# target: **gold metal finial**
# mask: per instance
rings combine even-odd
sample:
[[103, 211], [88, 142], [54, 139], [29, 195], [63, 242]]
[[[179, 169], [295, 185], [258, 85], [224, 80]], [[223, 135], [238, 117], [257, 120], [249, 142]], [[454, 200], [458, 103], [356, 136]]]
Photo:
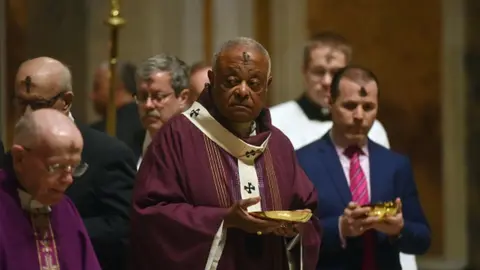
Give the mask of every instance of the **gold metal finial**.
[[115, 95], [116, 69], [118, 53], [118, 32], [119, 28], [127, 22], [121, 17], [120, 8], [120, 0], [110, 0], [110, 7], [109, 18], [107, 18], [106, 23], [110, 28], [109, 52], [110, 56], [109, 62], [110, 84], [108, 103], [107, 110], [107, 120], [106, 129], [108, 134], [112, 136], [116, 136], [116, 112]]

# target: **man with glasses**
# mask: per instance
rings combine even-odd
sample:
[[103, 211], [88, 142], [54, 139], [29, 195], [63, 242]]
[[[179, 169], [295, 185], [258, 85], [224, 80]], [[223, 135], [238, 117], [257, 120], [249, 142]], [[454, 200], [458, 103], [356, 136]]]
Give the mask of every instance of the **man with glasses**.
[[101, 270], [99, 264], [81, 218], [71, 200], [63, 195], [73, 182], [75, 177], [81, 176], [89, 166], [82, 162], [83, 139], [77, 127], [68, 117], [55, 110], [47, 109], [42, 109], [23, 116], [16, 125], [14, 133], [14, 141], [11, 151], [6, 157], [5, 169], [0, 170], [0, 269], [78, 269]]
[[[157, 131], [172, 117], [179, 114], [190, 107], [191, 101], [189, 86], [189, 68], [182, 60], [172, 55], [164, 54], [160, 54], [147, 59], [137, 69], [137, 92], [134, 96], [137, 103], [140, 117], [142, 124], [146, 131], [146, 134], [141, 134], [143, 139], [142, 156]], [[138, 160], [138, 166], [140, 165], [142, 158]]]
[[81, 159], [89, 165], [88, 170], [73, 183], [66, 192], [75, 204], [84, 222], [100, 263], [103, 270], [116, 269], [125, 269], [130, 213], [132, 190], [136, 171], [134, 154], [124, 143], [101, 132], [94, 130], [74, 119], [70, 111], [73, 102], [74, 94], [72, 90], [71, 74], [68, 68], [57, 60], [46, 57], [41, 57], [24, 62], [20, 67], [17, 73], [15, 83], [15, 103], [18, 115], [44, 108], [53, 108], [69, 116], [79, 129], [83, 138], [84, 146]]

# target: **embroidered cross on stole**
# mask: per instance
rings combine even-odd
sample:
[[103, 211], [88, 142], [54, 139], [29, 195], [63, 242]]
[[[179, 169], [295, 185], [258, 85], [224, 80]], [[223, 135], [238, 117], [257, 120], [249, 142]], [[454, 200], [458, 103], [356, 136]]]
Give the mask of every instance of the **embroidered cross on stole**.
[[[255, 160], [265, 151], [269, 141], [270, 136], [259, 146], [252, 145], [245, 142], [230, 132], [211, 116], [209, 112], [200, 103], [196, 102], [190, 108], [182, 114], [188, 119], [207, 137], [220, 147], [233, 156], [237, 158], [238, 169], [240, 185], [240, 191], [241, 199], [246, 199], [260, 196], [259, 180], [255, 166]], [[222, 223], [213, 240], [212, 245], [205, 269], [208, 270], [216, 270], [226, 241], [227, 234]], [[290, 249], [297, 243], [302, 241], [298, 234], [290, 244], [286, 243], [287, 255], [289, 262], [290, 269], [295, 269], [292, 263], [292, 259], [290, 256]], [[249, 212], [263, 211], [261, 202], [247, 208]], [[301, 259], [299, 269], [303, 270], [303, 263]], [[301, 245], [299, 253], [303, 253]]]
[[[246, 199], [260, 196], [259, 179], [255, 167], [255, 159], [259, 157], [266, 149], [270, 136], [259, 146], [252, 145], [245, 142], [233, 134], [225, 128], [209, 114], [209, 113], [200, 103], [196, 102], [191, 106], [191, 108], [182, 114], [186, 117], [210, 139], [227, 152], [229, 153], [237, 159], [238, 169], [240, 184], [240, 189], [241, 199]], [[261, 202], [249, 207], [247, 211], [251, 212], [262, 211]]]
[[[200, 103], [196, 102], [190, 108], [182, 114], [188, 119], [207, 137], [220, 147], [233, 156], [237, 158], [241, 200], [260, 196], [260, 192], [259, 181], [255, 166], [255, 159], [261, 155], [265, 150], [269, 140], [270, 136], [259, 146], [251, 145], [245, 142], [230, 132], [211, 116], [209, 112]], [[207, 270], [216, 270], [226, 242], [227, 234], [227, 230], [223, 228], [223, 221], [213, 240], [208, 259], [205, 268]], [[261, 202], [247, 208], [248, 212], [262, 211]]]
[[50, 213], [43, 213], [39, 211], [35, 213], [35, 210], [31, 210], [30, 216], [34, 233], [36, 244], [40, 269], [41, 270], [60, 270], [60, 268], [57, 249], [55, 241], [55, 237], [51, 226], [50, 219]]
[[60, 270], [60, 262], [59, 262], [57, 249], [55, 241], [55, 236], [51, 225], [50, 218], [51, 210], [50, 206], [46, 206], [33, 199], [32, 196], [22, 189], [17, 189], [22, 209], [26, 211], [29, 215], [34, 235], [36, 246], [39, 265], [39, 270]]

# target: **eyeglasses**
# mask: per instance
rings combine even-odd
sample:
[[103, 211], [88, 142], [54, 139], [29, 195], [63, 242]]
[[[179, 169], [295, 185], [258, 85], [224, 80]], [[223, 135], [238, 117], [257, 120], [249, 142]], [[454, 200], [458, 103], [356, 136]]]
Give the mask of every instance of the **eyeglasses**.
[[[72, 173], [73, 178], [74, 177], [79, 177], [83, 175], [87, 170], [89, 166], [88, 165], [88, 164], [84, 162], [81, 162], [77, 165], [68, 165], [57, 163], [45, 166], [47, 170], [50, 174], [54, 174], [60, 172], [65, 172]], [[32, 152], [32, 148], [27, 148], [29, 147], [21, 146], [28, 152]]]
[[87, 170], [88, 168], [88, 164], [83, 162], [77, 165], [72, 165], [56, 164], [48, 165], [47, 168], [49, 173], [54, 174], [60, 172], [71, 172], [73, 177], [79, 177], [83, 175]]
[[134, 97], [137, 104], [143, 104], [147, 103], [148, 99], [151, 99], [151, 101], [157, 103], [161, 103], [167, 99], [167, 98], [173, 94], [175, 93], [173, 92], [171, 92], [167, 94], [164, 94], [160, 92], [156, 92], [152, 94], [144, 92], [137, 92], [139, 93], [134, 93], [133, 96]]

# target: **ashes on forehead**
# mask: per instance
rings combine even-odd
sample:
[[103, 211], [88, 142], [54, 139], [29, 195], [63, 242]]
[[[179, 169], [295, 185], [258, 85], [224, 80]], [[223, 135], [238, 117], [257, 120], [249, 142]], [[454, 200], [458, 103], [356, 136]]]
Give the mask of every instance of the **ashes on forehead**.
[[30, 93], [30, 89], [31, 87], [32, 81], [30, 76], [26, 76], [25, 80], [24, 81], [26, 88], [26, 92], [29, 93]]
[[247, 64], [248, 63], [250, 59], [250, 55], [246, 52], [244, 51], [242, 55], [243, 55], [243, 60], [244, 64]]
[[362, 97], [366, 97], [368, 93], [367, 92], [366, 90], [362, 85], [359, 91], [359, 95]]
[[335, 58], [333, 54], [333, 49], [330, 49], [325, 56], [325, 59], [327, 63], [329, 63]]

